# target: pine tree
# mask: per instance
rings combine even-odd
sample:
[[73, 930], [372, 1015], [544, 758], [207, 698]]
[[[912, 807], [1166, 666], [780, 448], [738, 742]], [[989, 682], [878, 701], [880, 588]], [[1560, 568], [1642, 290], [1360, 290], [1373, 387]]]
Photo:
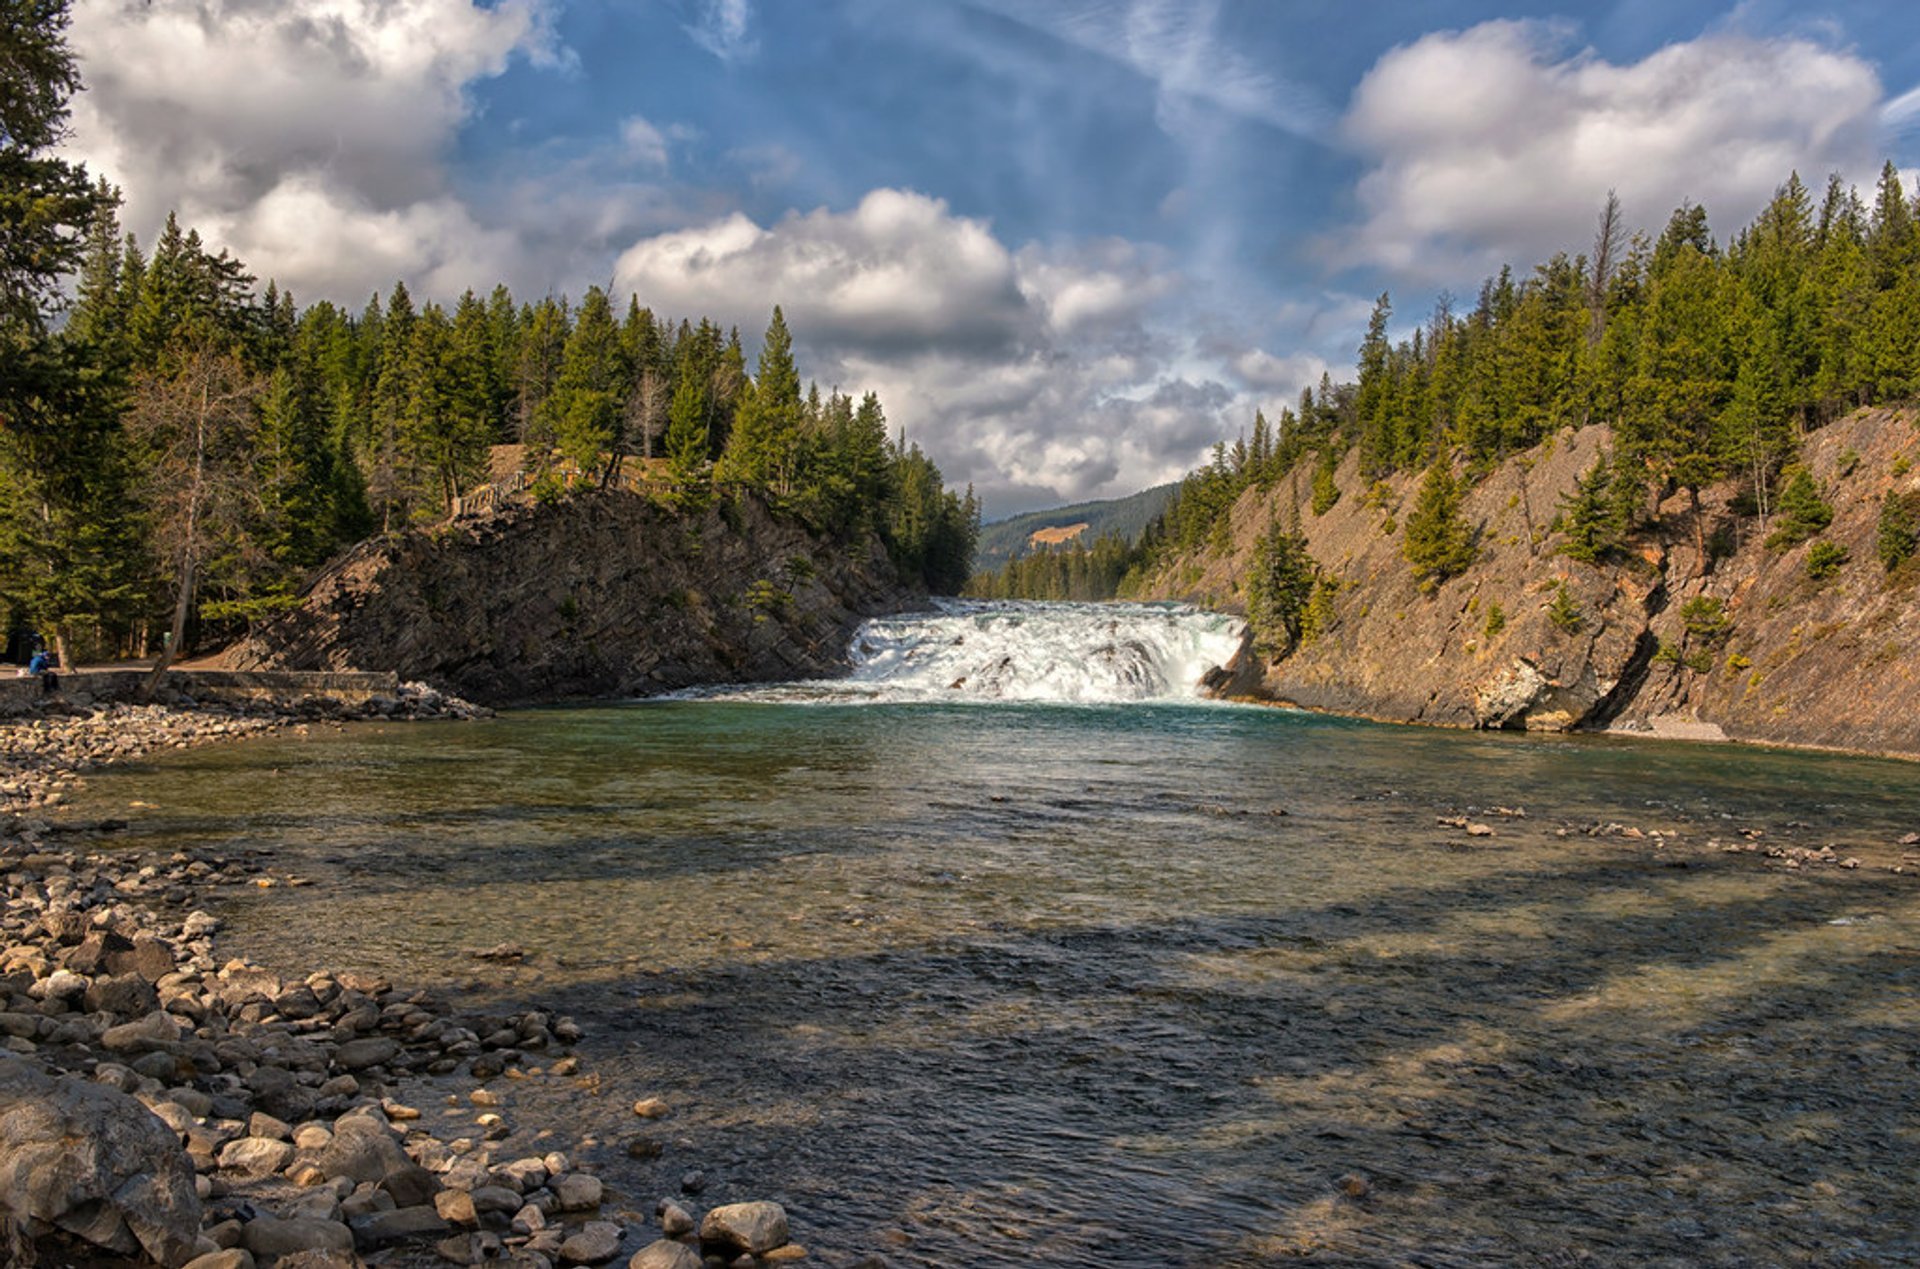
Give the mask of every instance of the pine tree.
[[1418, 492], [1414, 509], [1406, 519], [1403, 553], [1425, 588], [1430, 589], [1469, 568], [1478, 554], [1473, 532], [1461, 513], [1465, 490], [1444, 459], [1431, 466]]

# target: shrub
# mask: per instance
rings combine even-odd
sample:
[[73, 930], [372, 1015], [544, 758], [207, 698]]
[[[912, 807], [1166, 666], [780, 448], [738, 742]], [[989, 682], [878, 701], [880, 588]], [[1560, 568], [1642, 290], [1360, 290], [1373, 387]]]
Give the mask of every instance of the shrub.
[[1806, 558], [1805, 567], [1808, 578], [1818, 581], [1833, 577], [1847, 562], [1850, 554], [1844, 547], [1829, 541], [1820, 541], [1811, 547]]
[[1478, 554], [1471, 529], [1460, 512], [1465, 491], [1444, 460], [1430, 468], [1419, 490], [1414, 507], [1407, 520], [1403, 554], [1425, 586], [1430, 588], [1466, 570]]
[[1547, 606], [1547, 615], [1552, 624], [1564, 632], [1571, 634], [1580, 630], [1584, 623], [1583, 615], [1575, 602], [1564, 581], [1557, 585], [1552, 599]]
[[1314, 517], [1322, 516], [1338, 502], [1341, 495], [1334, 478], [1335, 468], [1332, 451], [1328, 451], [1317, 466], [1312, 479], [1312, 493], [1311, 510]]
[[1689, 640], [1716, 647], [1725, 641], [1732, 629], [1732, 621], [1721, 598], [1707, 596], [1697, 596], [1683, 604], [1680, 614], [1683, 627]]
[[1274, 656], [1282, 656], [1291, 651], [1302, 638], [1306, 615], [1319, 579], [1319, 570], [1307, 549], [1305, 538], [1274, 524], [1256, 545], [1253, 568], [1248, 585], [1248, 619], [1260, 646]]
[[1489, 607], [1483, 633], [1486, 640], [1490, 641], [1503, 630], [1506, 623], [1506, 616], [1502, 607], [1497, 603], [1492, 603]]
[[1878, 557], [1886, 570], [1891, 572], [1912, 557], [1920, 543], [1920, 490], [1887, 494], [1879, 516], [1876, 548]]
[[1832, 507], [1822, 500], [1810, 474], [1803, 465], [1791, 468], [1791, 474], [1781, 494], [1779, 504], [1780, 513], [1774, 530], [1765, 541], [1769, 549], [1784, 550], [1807, 540], [1827, 527], [1833, 521]]

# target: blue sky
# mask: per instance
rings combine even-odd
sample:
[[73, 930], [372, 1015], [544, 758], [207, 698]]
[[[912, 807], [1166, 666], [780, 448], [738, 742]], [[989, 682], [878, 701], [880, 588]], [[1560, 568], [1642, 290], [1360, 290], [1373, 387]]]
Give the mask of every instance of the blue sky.
[[1882, 159], [1920, 160], [1920, 8], [1849, 0], [1836, 3], [1374, 4], [1264, 0], [448, 0], [75, 0], [73, 38], [89, 87], [75, 109], [72, 149], [125, 188], [127, 226], [147, 238], [169, 208], [301, 297], [355, 303], [397, 279], [441, 299], [504, 279], [523, 297], [611, 283], [664, 313], [737, 323], [753, 347], [775, 301], [787, 306], [807, 372], [827, 386], [879, 391], [891, 417], [997, 514], [1130, 491], [1174, 476], [1327, 370], [1346, 374], [1374, 295], [1390, 289], [1403, 322], [1419, 321], [1442, 289], [1470, 297], [1488, 271], [1583, 247], [1606, 191], [1619, 189], [1631, 221], [1655, 231], [1681, 199], [1701, 200], [1723, 232], [1748, 218], [1790, 170], [1869, 183]]

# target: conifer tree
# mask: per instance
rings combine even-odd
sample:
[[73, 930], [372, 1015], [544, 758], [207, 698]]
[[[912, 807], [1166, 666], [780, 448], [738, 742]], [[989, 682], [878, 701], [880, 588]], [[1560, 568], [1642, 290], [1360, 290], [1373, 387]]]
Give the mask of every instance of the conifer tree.
[[1425, 588], [1431, 588], [1464, 571], [1473, 563], [1477, 553], [1473, 532], [1461, 513], [1465, 490], [1452, 471], [1451, 464], [1443, 459], [1430, 467], [1417, 495], [1415, 506], [1406, 519], [1403, 553]]

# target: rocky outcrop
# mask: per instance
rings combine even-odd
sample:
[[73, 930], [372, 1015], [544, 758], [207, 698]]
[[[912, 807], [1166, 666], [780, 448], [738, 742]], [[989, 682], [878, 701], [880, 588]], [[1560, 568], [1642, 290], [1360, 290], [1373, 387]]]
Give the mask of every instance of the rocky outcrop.
[[[1563, 730], [1606, 727], [1686, 738], [1728, 738], [1920, 756], [1920, 594], [1905, 574], [1889, 577], [1876, 556], [1877, 521], [1886, 496], [1920, 488], [1920, 431], [1910, 411], [1862, 411], [1810, 435], [1803, 456], [1836, 516], [1819, 538], [1781, 551], [1765, 545], [1766, 531], [1733, 482], [1705, 491], [1698, 525], [1684, 493], [1664, 502], [1628, 557], [1594, 567], [1559, 554], [1562, 537], [1552, 526], [1563, 497], [1609, 442], [1603, 426], [1565, 433], [1503, 465], [1473, 488], [1463, 510], [1478, 535], [1478, 559], [1463, 575], [1424, 591], [1401, 554], [1401, 523], [1413, 504], [1418, 474], [1368, 486], [1350, 453], [1336, 476], [1342, 497], [1324, 515], [1313, 515], [1305, 475], [1245, 494], [1233, 510], [1232, 549], [1224, 555], [1171, 561], [1154, 581], [1154, 594], [1233, 608], [1241, 604], [1254, 544], [1269, 524], [1297, 515], [1314, 559], [1340, 584], [1326, 632], [1281, 661], [1249, 653], [1222, 678], [1220, 692], [1387, 720], [1467, 727]], [[1825, 577], [1811, 576], [1806, 561], [1817, 540], [1845, 550], [1845, 562]], [[1724, 615], [1725, 630], [1702, 636], [1703, 609]]]
[[489, 705], [652, 694], [698, 684], [778, 680], [823, 675], [841, 667], [852, 630], [865, 618], [915, 600], [874, 538], [849, 543], [819, 536], [749, 500], [725, 503], [697, 516], [682, 516], [633, 493], [612, 491], [573, 496], [548, 505], [510, 505], [493, 514], [361, 544], [310, 585], [301, 606], [259, 629], [221, 658], [229, 669], [390, 670]]
[[76, 1080], [58, 1080], [19, 1058], [0, 1055], [0, 1218], [10, 1219], [31, 1238], [58, 1230], [95, 1247], [124, 1256], [144, 1255], [162, 1266], [176, 1267], [195, 1257], [200, 1236], [201, 1207], [189, 1158], [172, 1132], [141, 1103], [117, 1090]]

